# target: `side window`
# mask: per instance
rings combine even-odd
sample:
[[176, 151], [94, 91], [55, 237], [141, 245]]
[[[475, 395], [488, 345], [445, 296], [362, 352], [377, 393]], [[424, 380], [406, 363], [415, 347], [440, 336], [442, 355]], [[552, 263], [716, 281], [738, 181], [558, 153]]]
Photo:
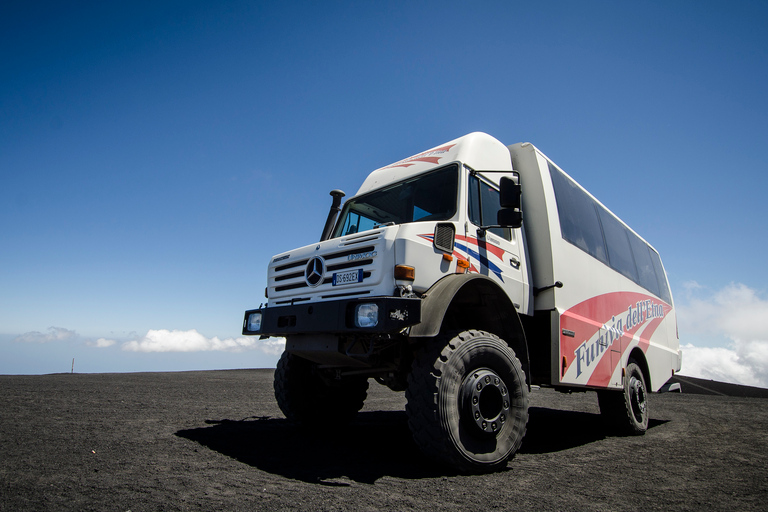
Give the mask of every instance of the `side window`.
[[562, 234], [563, 238], [604, 263], [608, 263], [608, 259], [601, 229], [596, 209], [596, 204], [589, 196], [564, 174], [550, 164], [549, 168], [554, 188]]
[[634, 233], [594, 200], [574, 182], [558, 169], [550, 164], [549, 168], [555, 193], [560, 224], [563, 238], [664, 300], [671, 304], [671, 295], [659, 255]]
[[639, 276], [638, 283], [642, 286], [658, 296], [664, 298], [660, 293], [657, 276], [651, 258], [651, 249], [638, 237], [631, 234], [630, 239], [632, 247], [634, 258], [636, 262]]
[[[500, 196], [499, 191], [489, 184], [479, 179], [475, 175], [470, 175], [469, 180], [469, 217], [471, 222], [478, 226], [493, 225], [497, 223], [497, 214], [500, 208]], [[507, 240], [511, 240], [510, 228], [492, 228], [487, 231]]]
[[632, 280], [638, 283], [638, 275], [628, 237], [629, 233], [627, 229], [612, 215], [602, 208], [598, 208], [599, 214], [603, 229], [609, 258], [610, 266]]
[[672, 303], [671, 295], [666, 277], [659, 255], [654, 250], [649, 248], [649, 251], [658, 281], [660, 292], [660, 297], [668, 303]]

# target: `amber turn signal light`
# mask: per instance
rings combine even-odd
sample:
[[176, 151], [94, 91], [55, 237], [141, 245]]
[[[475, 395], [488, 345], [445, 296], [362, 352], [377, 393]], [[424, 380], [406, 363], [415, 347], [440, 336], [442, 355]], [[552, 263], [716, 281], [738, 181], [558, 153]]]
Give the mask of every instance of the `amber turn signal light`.
[[396, 280], [408, 280], [412, 281], [415, 280], [415, 268], [410, 266], [402, 265], [396, 265], [395, 267], [394, 276]]

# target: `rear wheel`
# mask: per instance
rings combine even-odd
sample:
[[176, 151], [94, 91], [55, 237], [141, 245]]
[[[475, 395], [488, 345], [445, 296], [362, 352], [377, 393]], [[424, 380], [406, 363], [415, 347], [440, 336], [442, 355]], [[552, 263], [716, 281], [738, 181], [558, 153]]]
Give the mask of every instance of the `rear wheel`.
[[290, 421], [309, 426], [333, 425], [351, 421], [364, 404], [368, 388], [368, 378], [358, 376], [335, 379], [321, 373], [312, 362], [284, 351], [279, 361], [275, 373], [274, 386], [276, 400], [282, 412]]
[[649, 417], [648, 394], [644, 375], [638, 364], [631, 359], [626, 368], [623, 391], [598, 391], [598, 401], [601, 413], [609, 422], [621, 432], [632, 435], [643, 435], [648, 427]]
[[475, 330], [463, 332], [421, 352], [414, 362], [406, 393], [408, 421], [415, 441], [426, 454], [466, 472], [489, 472], [505, 468], [508, 461], [520, 447], [526, 428], [528, 417], [528, 390], [521, 364], [514, 352], [505, 342], [493, 334]]

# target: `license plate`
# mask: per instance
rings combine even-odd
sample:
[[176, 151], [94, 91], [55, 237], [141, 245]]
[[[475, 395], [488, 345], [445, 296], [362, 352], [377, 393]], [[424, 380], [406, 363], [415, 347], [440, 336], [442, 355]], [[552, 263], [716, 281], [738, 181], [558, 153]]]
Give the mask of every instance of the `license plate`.
[[361, 269], [349, 271], [334, 273], [333, 277], [332, 286], [337, 286], [358, 283], [363, 281], [363, 270]]

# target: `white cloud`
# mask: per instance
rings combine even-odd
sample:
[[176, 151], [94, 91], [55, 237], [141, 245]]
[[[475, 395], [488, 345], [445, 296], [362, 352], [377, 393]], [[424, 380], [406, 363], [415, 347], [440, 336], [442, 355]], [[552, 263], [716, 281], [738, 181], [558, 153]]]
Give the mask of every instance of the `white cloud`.
[[768, 387], [768, 324], [764, 321], [768, 316], [768, 301], [755, 290], [743, 284], [733, 283], [715, 292], [710, 292], [696, 282], [683, 284], [686, 291], [685, 305], [678, 305], [677, 309], [681, 339], [686, 340], [712, 340], [713, 336], [721, 339], [724, 346], [714, 347], [691, 343], [683, 344], [683, 363], [682, 374], [690, 376], [762, 387]]
[[722, 347], [697, 347], [691, 344], [681, 345], [683, 356], [683, 364], [681, 374], [693, 377], [723, 382], [728, 382], [745, 385], [763, 387], [768, 387], [768, 381], [757, 373], [753, 365], [748, 364], [734, 349]]
[[284, 345], [284, 339], [276, 338], [271, 338], [264, 340], [260, 340], [256, 337], [242, 337], [221, 339], [217, 337], [208, 338], [198, 332], [194, 329], [185, 331], [175, 330], [171, 331], [162, 329], [160, 330], [149, 330], [145, 336], [135, 340], [128, 341], [122, 344], [122, 350], [138, 352], [185, 352], [218, 351], [241, 352], [245, 350], [259, 350], [268, 354], [280, 354]]
[[118, 343], [114, 340], [102, 338], [98, 338], [95, 342], [87, 342], [86, 344], [93, 347], [102, 348], [109, 347]]
[[27, 332], [16, 337], [13, 341], [27, 343], [45, 343], [59, 341], [65, 341], [79, 338], [76, 332], [68, 329], [57, 327], [49, 327], [46, 333], [42, 333], [38, 331]]
[[281, 355], [285, 348], [285, 338], [269, 338], [261, 341], [257, 348], [261, 350], [265, 353], [271, 355]]

